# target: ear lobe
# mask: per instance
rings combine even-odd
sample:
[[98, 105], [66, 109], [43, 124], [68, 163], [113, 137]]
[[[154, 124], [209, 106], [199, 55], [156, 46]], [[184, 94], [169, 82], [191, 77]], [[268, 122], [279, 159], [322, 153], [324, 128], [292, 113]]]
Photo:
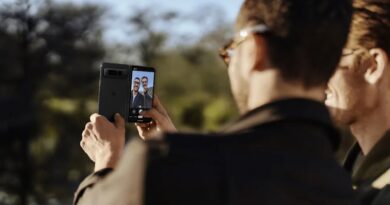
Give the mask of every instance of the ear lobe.
[[365, 78], [370, 84], [374, 84], [378, 82], [381, 79], [388, 64], [388, 57], [386, 53], [383, 49], [378, 48], [374, 48], [369, 50], [369, 54], [370, 54], [373, 61], [370, 66], [367, 70], [365, 74]]

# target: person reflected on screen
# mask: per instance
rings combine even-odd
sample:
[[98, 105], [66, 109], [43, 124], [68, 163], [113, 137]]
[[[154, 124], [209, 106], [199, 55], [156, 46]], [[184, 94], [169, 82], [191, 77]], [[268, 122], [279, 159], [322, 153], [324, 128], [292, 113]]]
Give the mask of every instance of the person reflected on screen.
[[144, 108], [150, 109], [151, 107], [152, 109], [153, 90], [153, 87], [148, 87], [148, 77], [144, 76], [141, 79], [142, 87], [143, 85], [143, 90], [142, 94], [144, 98]]
[[140, 78], [136, 77], [133, 81], [133, 87], [131, 93], [131, 108], [143, 108], [145, 103], [145, 100], [143, 96], [139, 91], [140, 85]]

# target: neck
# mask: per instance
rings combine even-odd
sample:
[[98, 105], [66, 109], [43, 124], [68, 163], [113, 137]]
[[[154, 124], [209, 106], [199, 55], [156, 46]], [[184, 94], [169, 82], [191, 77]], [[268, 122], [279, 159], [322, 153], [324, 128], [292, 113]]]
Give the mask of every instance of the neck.
[[138, 93], [138, 91], [133, 90], [133, 95], [139, 94]]
[[[354, 123], [350, 125], [351, 132], [353, 134], [362, 150], [363, 154], [366, 155], [369, 153], [376, 144], [385, 134], [390, 128], [390, 117], [388, 114], [390, 111], [390, 107], [385, 105], [389, 105], [390, 100], [385, 100], [380, 103], [371, 110], [360, 115]], [[387, 96], [384, 93], [383, 96]]]
[[283, 80], [278, 72], [274, 69], [269, 69], [261, 72], [254, 72], [251, 76], [249, 84], [249, 88], [248, 102], [247, 106], [249, 110], [251, 110], [263, 105], [271, 102], [277, 100], [288, 98], [304, 98], [318, 101], [322, 102], [324, 98], [324, 93], [325, 87], [320, 86], [318, 87], [307, 89], [302, 85], [298, 83], [288, 83]]

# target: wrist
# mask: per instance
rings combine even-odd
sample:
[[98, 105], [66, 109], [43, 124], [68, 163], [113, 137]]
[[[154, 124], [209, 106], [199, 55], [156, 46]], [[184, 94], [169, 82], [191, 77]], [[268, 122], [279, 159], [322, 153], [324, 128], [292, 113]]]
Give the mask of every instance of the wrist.
[[110, 153], [101, 154], [98, 156], [96, 158], [94, 171], [98, 171], [103, 169], [106, 168], [115, 168], [120, 158], [121, 154], [117, 152], [118, 153], [114, 153], [110, 152]]

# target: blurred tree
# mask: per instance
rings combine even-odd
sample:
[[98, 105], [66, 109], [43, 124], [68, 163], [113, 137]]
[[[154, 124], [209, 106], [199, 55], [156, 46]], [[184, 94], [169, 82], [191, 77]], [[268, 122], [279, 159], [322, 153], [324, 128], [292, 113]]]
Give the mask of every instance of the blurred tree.
[[[19, 175], [12, 177], [0, 177], [0, 192], [9, 194], [0, 198], [0, 204], [25, 204], [29, 201], [36, 201], [40, 204], [46, 204], [48, 197], [55, 201], [59, 198], [71, 200], [71, 195], [81, 175], [86, 175], [76, 171], [85, 163], [85, 159], [80, 158], [81, 152], [78, 146], [83, 123], [89, 113], [85, 108], [88, 101], [91, 97], [96, 98], [97, 80], [98, 76], [97, 63], [104, 57], [104, 49], [101, 39], [101, 27], [99, 22], [104, 10], [94, 5], [77, 6], [69, 4], [55, 4], [50, 1], [40, 1], [18, 0], [14, 3], [3, 4], [0, 10], [0, 52], [1, 59], [0, 64], [0, 109], [2, 114], [0, 118], [1, 148], [1, 162], [0, 169], [3, 176]], [[64, 178], [69, 179], [75, 183], [71, 187]]]
[[129, 21], [131, 28], [129, 33], [134, 42], [135, 34], [138, 36], [139, 40], [135, 43], [134, 47], [138, 51], [139, 57], [142, 63], [146, 65], [150, 65], [154, 59], [159, 57], [168, 37], [168, 30], [160, 31], [155, 28], [157, 24], [164, 24], [163, 28], [170, 28], [166, 25], [176, 18], [179, 15], [175, 12], [170, 11], [166, 12], [157, 13], [148, 8], [134, 10], [133, 14], [129, 17]]
[[[141, 9], [133, 9], [132, 15], [129, 17], [130, 29], [130, 42], [136, 42], [129, 47], [139, 55], [140, 63], [144, 65], [152, 66], [157, 68], [157, 72], [156, 85], [157, 93], [163, 101], [170, 112], [175, 123], [180, 129], [193, 130], [215, 130], [228, 121], [236, 112], [232, 103], [228, 81], [223, 62], [219, 58], [217, 54], [219, 48], [226, 40], [229, 33], [230, 24], [225, 22], [221, 10], [217, 8], [213, 9], [208, 9], [208, 7], [201, 7], [202, 11], [207, 11], [210, 15], [205, 16], [193, 15], [189, 18], [179, 13], [168, 11], [151, 12], [151, 8]], [[208, 28], [202, 26], [202, 32], [194, 31], [194, 32], [203, 34], [199, 37], [193, 36], [193, 39], [182, 45], [170, 45], [166, 42], [179, 35], [172, 25], [186, 24], [192, 21], [202, 24], [207, 22]], [[215, 104], [222, 106], [217, 110], [213, 110]], [[214, 116], [209, 119], [205, 119], [209, 116]], [[177, 19], [183, 20], [176, 23]]]
[[[93, 5], [56, 4], [49, 0], [15, 0], [15, 3], [1, 4], [0, 11], [0, 138], [0, 204], [71, 204], [72, 194], [82, 178], [91, 172], [91, 164], [79, 146], [80, 136], [89, 115], [97, 110], [98, 64], [103, 60], [112, 62], [149, 65], [157, 68], [156, 92], [161, 98], [179, 129], [192, 130], [216, 130], [237, 113], [233, 107], [225, 68], [217, 53], [219, 47], [226, 39], [228, 25], [223, 19], [217, 9], [208, 11], [214, 20], [184, 17], [180, 12], [163, 11], [155, 12], [154, 8], [132, 9], [132, 14], [128, 19], [129, 27], [122, 26], [129, 34], [128, 42], [123, 43], [121, 49], [137, 57], [132, 60], [116, 61], [116, 55], [125, 56], [112, 48], [117, 45], [106, 45], [102, 40], [102, 26], [100, 22], [105, 12], [103, 8]], [[190, 21], [196, 21], [201, 25], [203, 21], [209, 22], [206, 30], [197, 31], [198, 37], [190, 36], [191, 40], [179, 45], [170, 41], [178, 35], [173, 25], [186, 24]]]

